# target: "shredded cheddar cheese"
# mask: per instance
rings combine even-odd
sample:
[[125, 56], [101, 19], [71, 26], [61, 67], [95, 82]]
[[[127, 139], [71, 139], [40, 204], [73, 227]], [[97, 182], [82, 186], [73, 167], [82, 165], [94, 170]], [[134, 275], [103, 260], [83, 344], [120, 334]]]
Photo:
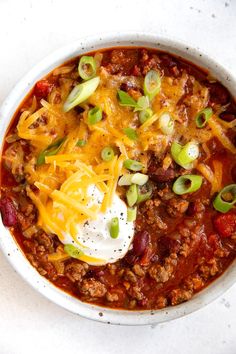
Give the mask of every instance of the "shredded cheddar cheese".
[[236, 148], [226, 135], [224, 129], [217, 120], [213, 117], [210, 119], [209, 119], [208, 123], [214, 135], [215, 136], [216, 136], [224, 147], [229, 150], [233, 153], [235, 154], [236, 152]]
[[196, 167], [196, 168], [204, 177], [211, 185], [211, 195], [221, 190], [222, 185], [222, 181], [223, 167], [222, 162], [221, 162], [217, 160], [213, 160], [213, 164], [214, 172], [212, 170], [209, 166], [203, 163], [199, 163]]

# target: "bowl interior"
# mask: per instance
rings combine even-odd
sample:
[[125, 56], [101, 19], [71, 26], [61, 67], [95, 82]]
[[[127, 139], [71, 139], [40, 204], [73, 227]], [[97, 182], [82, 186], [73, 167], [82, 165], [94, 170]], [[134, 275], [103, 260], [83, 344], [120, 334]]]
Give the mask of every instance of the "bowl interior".
[[[16, 271], [34, 288], [52, 301], [72, 312], [90, 319], [116, 324], [135, 325], [151, 324], [163, 322], [183, 316], [192, 312], [204, 306], [219, 296], [235, 282], [236, 278], [236, 259], [230, 266], [224, 273], [224, 274], [186, 303], [156, 311], [137, 311], [115, 310], [81, 302], [77, 299], [59, 289], [38, 273], [30, 264], [16, 243], [8, 230], [7, 230], [0, 221], [0, 245], [4, 253], [12, 264]], [[168, 52], [186, 59], [195, 64], [208, 70], [213, 77], [215, 77], [227, 87], [233, 96], [236, 96], [236, 82], [232, 75], [214, 61], [197, 50], [177, 41], [144, 34], [141, 35], [129, 33], [121, 35], [114, 34], [105, 36], [81, 40], [71, 44], [50, 55], [33, 68], [14, 88], [2, 105], [0, 112], [0, 142], [2, 147], [3, 140], [12, 117], [18, 106], [36, 82], [56, 67], [68, 60], [74, 57], [90, 51], [106, 48], [124, 46], [132, 46], [152, 48], [156, 48]]]

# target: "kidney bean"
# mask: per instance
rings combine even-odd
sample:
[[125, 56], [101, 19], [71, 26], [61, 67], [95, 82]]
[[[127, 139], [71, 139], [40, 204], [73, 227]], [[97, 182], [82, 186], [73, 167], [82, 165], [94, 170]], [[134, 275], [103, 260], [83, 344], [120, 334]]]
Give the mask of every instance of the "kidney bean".
[[213, 103], [224, 105], [228, 103], [230, 99], [230, 96], [228, 91], [224, 86], [217, 82], [213, 83], [210, 83], [207, 85], [209, 89], [210, 93], [210, 101]]
[[167, 182], [168, 182], [174, 179], [175, 178], [175, 174], [174, 169], [170, 168], [169, 168], [166, 170], [160, 167], [155, 170], [156, 171], [150, 174], [148, 170], [148, 174], [150, 178], [150, 179], [156, 182], [162, 182], [160, 183]]
[[51, 91], [53, 87], [52, 83], [51, 85], [47, 80], [42, 80], [37, 82], [34, 89], [34, 93], [37, 98], [47, 98], [48, 95]]
[[158, 161], [154, 158], [152, 158], [150, 163], [148, 167], [148, 172], [147, 172], [150, 178], [151, 179], [156, 182], [160, 182], [161, 183], [170, 181], [174, 179], [175, 178], [175, 174], [174, 169], [170, 168], [169, 168], [166, 170], [161, 167], [158, 166]]
[[0, 209], [2, 217], [3, 224], [8, 227], [15, 226], [17, 223], [18, 222], [17, 217], [17, 213], [14, 205], [12, 201], [9, 197], [4, 197], [0, 202]]
[[229, 122], [234, 121], [232, 120], [236, 119], [236, 115], [234, 113], [226, 112], [228, 111], [220, 113], [220, 115], [219, 115], [222, 120]]
[[145, 251], [148, 245], [150, 238], [149, 234], [148, 232], [144, 230], [145, 231], [140, 231], [135, 234], [133, 242], [133, 253], [137, 256], [142, 256]]

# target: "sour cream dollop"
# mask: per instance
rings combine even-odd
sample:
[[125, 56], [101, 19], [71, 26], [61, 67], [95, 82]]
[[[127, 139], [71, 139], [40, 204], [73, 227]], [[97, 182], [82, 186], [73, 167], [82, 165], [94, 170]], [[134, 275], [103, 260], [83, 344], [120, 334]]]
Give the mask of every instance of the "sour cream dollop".
[[[86, 263], [93, 265], [101, 265], [115, 262], [119, 259], [124, 257], [128, 250], [132, 241], [134, 233], [134, 222], [127, 222], [127, 205], [121, 200], [117, 194], [115, 194], [111, 205], [104, 213], [98, 213], [96, 220], [88, 220], [83, 223], [76, 224], [77, 233], [76, 240], [73, 239], [71, 235], [67, 232], [63, 241], [64, 244], [70, 244], [81, 249], [85, 257], [83, 258]], [[101, 204], [104, 196], [102, 192], [94, 185], [90, 185], [87, 192], [90, 198], [90, 200], [87, 206], [89, 207], [96, 205]], [[119, 234], [117, 238], [111, 238], [109, 229], [111, 221], [113, 217], [118, 217], [119, 221]], [[79, 245], [83, 245], [82, 249]]]

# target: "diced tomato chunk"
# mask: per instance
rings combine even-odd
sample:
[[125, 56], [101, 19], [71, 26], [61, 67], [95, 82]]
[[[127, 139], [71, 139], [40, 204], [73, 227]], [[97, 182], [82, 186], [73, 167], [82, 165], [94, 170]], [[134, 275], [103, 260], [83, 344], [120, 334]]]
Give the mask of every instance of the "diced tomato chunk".
[[15, 226], [17, 223], [18, 222], [17, 217], [17, 213], [14, 205], [12, 201], [9, 197], [4, 197], [0, 202], [0, 209], [2, 217], [3, 224], [8, 227]]
[[216, 230], [222, 238], [223, 237], [231, 237], [236, 231], [236, 214], [232, 212], [227, 212], [229, 213], [217, 215], [214, 219], [213, 222], [213, 223]]
[[34, 89], [34, 93], [37, 98], [47, 98], [48, 95], [51, 91], [53, 87], [53, 85], [46, 80], [42, 80], [37, 82]]

